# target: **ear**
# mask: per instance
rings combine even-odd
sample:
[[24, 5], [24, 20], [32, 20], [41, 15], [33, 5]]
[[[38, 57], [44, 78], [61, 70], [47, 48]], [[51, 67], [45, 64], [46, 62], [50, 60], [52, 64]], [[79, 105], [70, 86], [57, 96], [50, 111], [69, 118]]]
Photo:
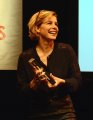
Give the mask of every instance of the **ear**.
[[36, 26], [35, 29], [38, 35], [40, 32], [40, 27]]

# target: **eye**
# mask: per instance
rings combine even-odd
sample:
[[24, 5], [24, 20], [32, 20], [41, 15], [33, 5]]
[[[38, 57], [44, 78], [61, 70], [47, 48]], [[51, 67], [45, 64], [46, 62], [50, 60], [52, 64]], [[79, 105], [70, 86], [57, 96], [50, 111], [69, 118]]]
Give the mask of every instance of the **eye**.
[[47, 22], [47, 24], [53, 24], [51, 22]]
[[58, 26], [58, 23], [56, 21], [55, 25]]

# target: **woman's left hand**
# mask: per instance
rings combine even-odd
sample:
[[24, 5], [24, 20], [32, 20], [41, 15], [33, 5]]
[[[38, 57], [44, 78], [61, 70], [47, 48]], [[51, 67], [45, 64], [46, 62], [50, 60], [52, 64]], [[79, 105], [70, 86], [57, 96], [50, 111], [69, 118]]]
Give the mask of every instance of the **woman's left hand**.
[[65, 82], [65, 80], [57, 77], [52, 74], [50, 74], [50, 76], [55, 82], [55, 84], [53, 85], [49, 82], [47, 82], [48, 87], [50, 88], [54, 88], [61, 84], [64, 84]]

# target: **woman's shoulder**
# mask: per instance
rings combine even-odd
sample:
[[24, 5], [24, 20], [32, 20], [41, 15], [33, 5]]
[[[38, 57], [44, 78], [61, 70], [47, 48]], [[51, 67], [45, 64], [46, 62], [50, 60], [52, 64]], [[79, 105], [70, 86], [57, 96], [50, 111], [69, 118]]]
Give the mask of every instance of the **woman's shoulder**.
[[69, 44], [61, 42], [62, 43], [58, 43], [58, 48], [67, 49], [72, 49], [72, 46]]
[[29, 48], [25, 50], [20, 53], [20, 57], [27, 57], [31, 56], [33, 52], [33, 48]]

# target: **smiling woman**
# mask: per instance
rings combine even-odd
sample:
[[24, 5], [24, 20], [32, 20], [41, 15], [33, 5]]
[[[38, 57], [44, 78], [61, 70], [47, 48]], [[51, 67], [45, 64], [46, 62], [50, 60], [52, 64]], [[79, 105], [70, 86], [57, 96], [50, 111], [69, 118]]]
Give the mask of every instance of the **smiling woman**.
[[[59, 29], [58, 26], [57, 14], [53, 11], [45, 10], [41, 10], [33, 15], [30, 20], [28, 24], [29, 30], [29, 35], [31, 39], [33, 42], [37, 41], [35, 45], [31, 48], [23, 52], [19, 57], [17, 75], [18, 76], [19, 90], [25, 97], [26, 101], [28, 105], [26, 106], [30, 114], [26, 116], [26, 120], [76, 120], [75, 110], [74, 109], [72, 101], [70, 95], [70, 93], [76, 91], [80, 87], [81, 83], [81, 76], [79, 67], [76, 55], [74, 51], [70, 45], [63, 43], [57, 43], [56, 41]], [[35, 67], [31, 68], [31, 62], [34, 58], [37, 64], [33, 63]], [[48, 72], [48, 74], [50, 79], [55, 82], [50, 82], [48, 78], [46, 77]]]
[[46, 18], [40, 27], [37, 27], [37, 31], [39, 38], [39, 39], [43, 39], [43, 37], [45, 36], [47, 38], [44, 38], [46, 40], [55, 40], [57, 36], [58, 32], [58, 28], [57, 19], [55, 16], [51, 16], [51, 15], [47, 17], [47, 20]]
[[[50, 32], [53, 32], [51, 31], [56, 32], [56, 35], [57, 37], [58, 29], [57, 16], [55, 12], [53, 11], [49, 12], [51, 11], [49, 11], [42, 10], [38, 12], [33, 15], [30, 20], [28, 24], [29, 30], [29, 35], [33, 41], [34, 38], [38, 38], [39, 37], [39, 33], [41, 33], [40, 30], [42, 27], [42, 26], [46, 25], [44, 26], [47, 27], [47, 35], [49, 31]], [[52, 29], [50, 28], [52, 25]], [[54, 25], [56, 26], [53, 26]]]

